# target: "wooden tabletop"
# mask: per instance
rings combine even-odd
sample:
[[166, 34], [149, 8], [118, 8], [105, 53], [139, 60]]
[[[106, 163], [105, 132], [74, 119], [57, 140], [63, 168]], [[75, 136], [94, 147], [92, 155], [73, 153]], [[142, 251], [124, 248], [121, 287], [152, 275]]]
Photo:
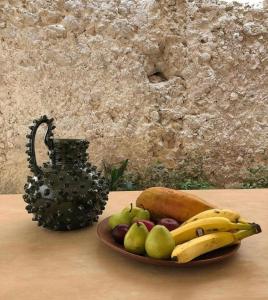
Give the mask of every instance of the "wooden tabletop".
[[[262, 233], [244, 240], [238, 252], [231, 258], [215, 264], [200, 267], [177, 269], [143, 264], [121, 256], [109, 249], [98, 240], [96, 234], [96, 225], [81, 230], [69, 232], [54, 232], [37, 226], [24, 209], [25, 205], [20, 195], [0, 195], [0, 300], [7, 300], [110, 300], [194, 300], [268, 300], [268, 189], [258, 190], [212, 190], [190, 191], [219, 206], [238, 210], [246, 219], [259, 223], [263, 229]], [[129, 203], [135, 201], [140, 192], [111, 192], [105, 211], [100, 220], [122, 209]]]

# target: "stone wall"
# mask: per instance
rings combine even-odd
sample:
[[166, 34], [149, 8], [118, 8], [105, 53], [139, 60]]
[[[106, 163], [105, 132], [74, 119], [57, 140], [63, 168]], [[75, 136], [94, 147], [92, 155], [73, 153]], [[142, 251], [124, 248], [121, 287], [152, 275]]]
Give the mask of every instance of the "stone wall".
[[[33, 119], [44, 114], [55, 117], [57, 127], [56, 132], [57, 137], [83, 137], [90, 140], [90, 160], [99, 165], [102, 159], [113, 162], [129, 157], [131, 170], [142, 171], [146, 165], [160, 161], [168, 167], [177, 167], [186, 160], [191, 162], [191, 157], [202, 160], [205, 172], [210, 180], [221, 186], [242, 180], [249, 167], [267, 164], [268, 131], [267, 126], [268, 107], [268, 11], [245, 8], [238, 5], [176, 0], [29, 0], [1, 0], [0, 5], [0, 143], [0, 193], [21, 193], [28, 172], [25, 153], [25, 135]], [[40, 138], [39, 149], [43, 149]]]

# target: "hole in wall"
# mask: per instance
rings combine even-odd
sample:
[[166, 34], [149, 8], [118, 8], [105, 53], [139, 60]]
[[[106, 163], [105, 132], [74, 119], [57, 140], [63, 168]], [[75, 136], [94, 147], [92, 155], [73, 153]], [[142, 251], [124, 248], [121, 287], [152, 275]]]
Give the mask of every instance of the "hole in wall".
[[157, 71], [153, 73], [149, 75], [148, 74], [148, 78], [151, 83], [157, 83], [161, 82], [166, 81], [168, 80], [164, 74], [160, 71]]

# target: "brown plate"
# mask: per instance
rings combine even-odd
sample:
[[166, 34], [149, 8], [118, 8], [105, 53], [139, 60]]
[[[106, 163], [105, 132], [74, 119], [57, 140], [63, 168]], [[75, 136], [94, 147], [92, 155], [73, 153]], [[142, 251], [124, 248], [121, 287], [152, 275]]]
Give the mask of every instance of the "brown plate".
[[201, 256], [189, 262], [184, 264], [180, 264], [174, 261], [168, 260], [160, 260], [151, 258], [147, 256], [144, 256], [131, 253], [125, 250], [123, 246], [115, 242], [112, 237], [111, 232], [108, 225], [108, 219], [110, 218], [106, 218], [98, 224], [97, 229], [97, 234], [100, 240], [109, 247], [114, 250], [125, 256], [138, 261], [149, 264], [168, 266], [177, 267], [185, 267], [199, 265], [208, 264], [221, 261], [233, 255], [239, 248], [241, 243], [239, 243], [226, 247], [215, 250]]

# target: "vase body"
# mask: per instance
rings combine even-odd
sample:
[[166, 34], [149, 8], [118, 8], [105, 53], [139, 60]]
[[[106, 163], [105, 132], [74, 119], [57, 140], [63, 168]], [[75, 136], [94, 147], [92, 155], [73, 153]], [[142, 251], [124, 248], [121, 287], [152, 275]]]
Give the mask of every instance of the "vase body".
[[[46, 135], [47, 141], [46, 143], [49, 147], [49, 153], [50, 161], [46, 163], [41, 167], [37, 166], [35, 158], [33, 141], [35, 134], [31, 133], [28, 137], [30, 141], [27, 145], [28, 149], [26, 152], [29, 156], [29, 166], [34, 174], [28, 177], [25, 187], [24, 201], [27, 203], [26, 210], [33, 215], [33, 221], [37, 221], [38, 225], [54, 230], [72, 230], [85, 227], [92, 224], [97, 221], [99, 216], [104, 209], [108, 198], [108, 184], [94, 166], [87, 162], [87, 150], [89, 142], [85, 140], [71, 139], [51, 139], [51, 132]], [[41, 124], [43, 119], [50, 120], [45, 116], [37, 121], [37, 127]], [[31, 129], [36, 128], [31, 125]]]

